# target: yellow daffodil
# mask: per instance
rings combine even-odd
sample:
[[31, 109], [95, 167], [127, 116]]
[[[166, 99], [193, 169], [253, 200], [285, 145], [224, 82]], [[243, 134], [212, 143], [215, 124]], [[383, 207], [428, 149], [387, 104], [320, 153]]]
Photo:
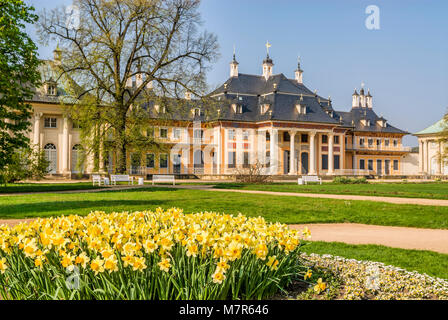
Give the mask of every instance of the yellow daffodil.
[[278, 268], [279, 261], [278, 261], [276, 256], [272, 256], [268, 258], [268, 262], [265, 264], [272, 269], [270, 270], [277, 270]]
[[6, 263], [6, 258], [1, 258], [0, 261], [0, 273], [2, 274], [6, 273], [5, 272], [8, 267], [8, 265]]
[[213, 282], [216, 283], [221, 284], [226, 277], [223, 273], [218, 270], [212, 275]]
[[309, 268], [309, 270], [307, 270], [306, 274], [304, 276], [304, 280], [306, 280], [310, 278], [311, 278], [312, 274], [312, 272]]
[[159, 268], [163, 271], [168, 272], [171, 266], [170, 261], [171, 260], [167, 258], [163, 258], [165, 259], [162, 259], [162, 261], [158, 263]]
[[325, 290], [326, 288], [326, 284], [327, 283], [323, 282], [322, 278], [319, 278], [316, 285], [314, 287], [314, 291], [318, 294]]

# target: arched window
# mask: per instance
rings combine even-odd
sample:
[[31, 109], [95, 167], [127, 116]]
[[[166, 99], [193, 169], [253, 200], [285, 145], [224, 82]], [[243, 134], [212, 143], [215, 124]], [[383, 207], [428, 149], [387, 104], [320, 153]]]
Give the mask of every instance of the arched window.
[[82, 154], [83, 150], [82, 146], [79, 144], [77, 144], [72, 147], [71, 160], [71, 169], [72, 173], [79, 173], [84, 171], [83, 156]]
[[57, 150], [55, 145], [51, 143], [49, 143], [44, 146], [45, 157], [49, 163], [47, 170], [49, 174], [50, 173], [52, 174], [56, 173], [57, 169]]

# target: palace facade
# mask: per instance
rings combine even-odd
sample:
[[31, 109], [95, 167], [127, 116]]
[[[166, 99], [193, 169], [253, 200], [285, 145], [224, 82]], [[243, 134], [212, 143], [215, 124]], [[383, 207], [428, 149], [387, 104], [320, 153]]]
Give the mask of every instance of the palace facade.
[[[293, 79], [273, 72], [274, 64], [268, 53], [262, 64], [262, 75], [241, 74], [235, 56], [230, 64], [230, 78], [209, 95], [219, 104], [216, 115], [212, 117], [205, 116], [201, 106], [187, 92], [185, 99], [191, 102], [191, 111], [188, 115], [157, 126], [149, 133], [158, 141], [167, 146], [166, 151], [148, 151], [142, 154], [129, 153], [129, 173], [137, 175], [165, 174], [194, 175], [202, 177], [233, 175], [237, 172], [241, 173], [255, 163], [261, 165], [263, 174], [278, 175], [376, 175], [380, 176], [401, 175], [403, 157], [411, 151], [402, 145], [402, 137], [408, 133], [389, 124], [387, 120], [375, 113], [372, 95], [362, 87], [358, 94], [356, 89], [352, 96], [352, 105], [349, 111], [339, 111], [334, 109], [330, 98], [324, 98], [306, 87], [303, 82], [303, 72], [299, 62]], [[31, 103], [34, 109], [33, 124], [30, 134], [31, 141], [44, 150], [50, 162], [50, 174], [69, 176], [80, 171], [87, 174], [93, 171], [93, 161], [91, 157], [80, 167], [76, 164], [82, 148], [79, 129], [64, 114], [60, 99], [67, 98], [63, 83], [58, 83], [56, 70], [60, 60], [60, 52], [55, 50], [55, 59], [45, 61], [41, 69], [43, 86], [37, 89]], [[100, 172], [114, 172], [114, 158], [111, 154], [108, 159], [100, 159]], [[152, 118], [156, 119], [165, 112], [165, 107], [148, 103], [146, 107]]]

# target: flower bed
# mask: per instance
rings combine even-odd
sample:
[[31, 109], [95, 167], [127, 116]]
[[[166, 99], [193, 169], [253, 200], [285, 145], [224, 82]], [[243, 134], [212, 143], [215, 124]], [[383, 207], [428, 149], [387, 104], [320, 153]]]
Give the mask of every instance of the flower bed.
[[[315, 270], [332, 273], [341, 282], [337, 299], [376, 299], [380, 300], [401, 299], [448, 299], [448, 281], [415, 272], [410, 272], [403, 269], [377, 262], [361, 261], [328, 255], [306, 254], [301, 254], [305, 265]], [[306, 298], [303, 295], [297, 298]]]
[[298, 263], [300, 254], [300, 233], [281, 224], [269, 224], [262, 218], [247, 218], [241, 215], [236, 216], [211, 213], [184, 214], [178, 209], [163, 210], [158, 208], [155, 212], [115, 213], [94, 212], [85, 217], [73, 216], [35, 220], [27, 224], [21, 224], [12, 228], [0, 225], [0, 298], [5, 299], [225, 299], [230, 298], [257, 299], [270, 297], [290, 283], [293, 276], [303, 277], [305, 269]]

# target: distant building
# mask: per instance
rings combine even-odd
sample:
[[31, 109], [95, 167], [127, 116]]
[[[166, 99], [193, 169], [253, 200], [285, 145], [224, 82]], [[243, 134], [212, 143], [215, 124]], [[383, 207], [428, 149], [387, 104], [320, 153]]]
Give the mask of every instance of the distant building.
[[443, 142], [441, 134], [443, 130], [447, 129], [448, 123], [442, 119], [425, 129], [414, 134], [418, 138], [419, 148], [419, 173], [427, 175], [448, 175], [448, 161], [443, 159], [443, 154], [448, 144], [447, 141]]
[[[267, 55], [262, 64], [262, 75], [239, 74], [239, 65], [234, 56], [230, 66], [230, 78], [209, 95], [222, 105], [214, 117], [205, 117], [201, 105], [188, 94], [184, 97], [191, 106], [191, 112], [179, 119], [173, 117], [171, 122], [155, 127], [151, 134], [160, 142], [170, 146], [170, 151], [158, 151], [148, 150], [142, 154], [129, 153], [130, 173], [149, 174], [217, 175], [230, 175], [257, 162], [264, 165], [264, 174], [279, 175], [403, 175], [403, 158], [411, 149], [402, 146], [402, 137], [408, 133], [389, 124], [387, 120], [375, 113], [372, 94], [362, 86], [359, 94], [355, 88], [350, 111], [338, 111], [334, 109], [330, 97], [324, 98], [306, 87], [303, 82], [303, 72], [299, 61], [292, 80], [283, 74], [273, 74], [274, 61]], [[69, 175], [78, 171], [91, 174], [93, 159], [87, 159], [81, 168], [77, 168], [77, 160], [82, 149], [79, 128], [64, 114], [60, 99], [70, 99], [54, 71], [60, 62], [60, 52], [57, 48], [54, 60], [45, 61], [41, 69], [43, 87], [37, 89], [31, 103], [34, 109], [33, 127], [30, 135], [31, 141], [44, 149], [50, 162], [50, 172], [54, 174]], [[162, 117], [165, 108], [148, 102], [146, 108], [152, 118]], [[100, 159], [101, 172], [112, 172], [115, 159], [111, 153], [108, 159]]]

